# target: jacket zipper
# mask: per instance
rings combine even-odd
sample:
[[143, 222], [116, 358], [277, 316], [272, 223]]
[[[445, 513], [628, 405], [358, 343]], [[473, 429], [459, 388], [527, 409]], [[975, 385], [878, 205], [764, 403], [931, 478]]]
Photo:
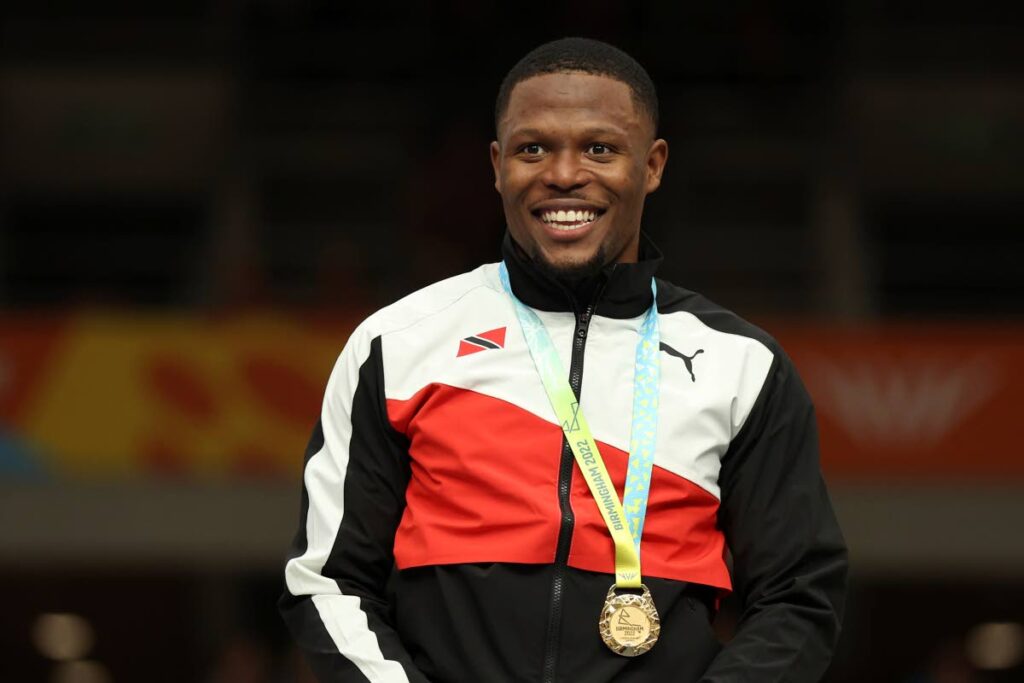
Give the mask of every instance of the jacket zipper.
[[[564, 436], [559, 470], [558, 495], [561, 517], [561, 522], [554, 565], [542, 679], [542, 683], [554, 683], [557, 669], [561, 626], [564, 579], [574, 526], [574, 516], [570, 499], [571, 486], [575, 463], [574, 456], [567, 440]], [[574, 331], [569, 374], [569, 384], [578, 402], [580, 400], [585, 346], [590, 321], [598, 299], [605, 283], [601, 283], [593, 295], [589, 304], [583, 312], [576, 315], [576, 323]]]

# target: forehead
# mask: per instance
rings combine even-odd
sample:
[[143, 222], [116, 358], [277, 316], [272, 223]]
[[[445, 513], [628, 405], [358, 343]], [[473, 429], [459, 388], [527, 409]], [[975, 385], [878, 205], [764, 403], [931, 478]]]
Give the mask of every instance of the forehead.
[[646, 116], [638, 110], [630, 87], [622, 81], [606, 76], [577, 72], [563, 72], [534, 76], [516, 84], [509, 95], [508, 105], [501, 122], [501, 129], [506, 132], [513, 132], [515, 128], [560, 123], [581, 123], [616, 126], [627, 133], [641, 132], [648, 124]]

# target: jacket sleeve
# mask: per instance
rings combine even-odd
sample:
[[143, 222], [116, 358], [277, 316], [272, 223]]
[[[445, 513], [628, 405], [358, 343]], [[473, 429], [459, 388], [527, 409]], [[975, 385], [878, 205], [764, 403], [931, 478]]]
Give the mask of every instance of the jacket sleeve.
[[790, 360], [778, 349], [767, 376], [749, 416], [723, 458], [719, 481], [722, 494], [719, 521], [733, 557], [733, 580], [742, 607], [735, 637], [722, 649], [702, 679], [702, 683], [812, 683], [821, 679], [830, 661], [841, 627], [847, 569], [847, 552], [820, 471], [816, 422], [812, 403]]
[[284, 619], [321, 683], [420, 683], [428, 680], [417, 669], [395, 630], [385, 589], [392, 569], [394, 536], [404, 508], [409, 472], [407, 444], [386, 419], [380, 337], [371, 339], [358, 328], [341, 354], [328, 383], [320, 418], [308, 446], [304, 468], [300, 523], [285, 569], [286, 589], [278, 605]]

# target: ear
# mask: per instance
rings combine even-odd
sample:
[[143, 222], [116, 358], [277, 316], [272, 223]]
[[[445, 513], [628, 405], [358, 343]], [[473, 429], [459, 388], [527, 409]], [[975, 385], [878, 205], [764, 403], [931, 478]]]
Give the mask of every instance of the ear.
[[645, 190], [647, 194], [654, 192], [660, 185], [662, 176], [668, 157], [668, 145], [666, 140], [660, 138], [653, 141], [647, 155], [645, 167], [646, 175], [646, 183]]
[[501, 152], [499, 144], [496, 140], [490, 143], [490, 156], [495, 178], [494, 186], [499, 193], [501, 192], [500, 181], [500, 164]]

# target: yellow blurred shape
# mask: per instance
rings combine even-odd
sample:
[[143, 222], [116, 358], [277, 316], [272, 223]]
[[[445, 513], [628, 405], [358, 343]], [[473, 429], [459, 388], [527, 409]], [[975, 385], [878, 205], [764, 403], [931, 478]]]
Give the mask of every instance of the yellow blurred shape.
[[966, 651], [969, 659], [976, 668], [984, 670], [1002, 670], [1011, 669], [1024, 662], [1024, 626], [1018, 623], [1008, 622], [981, 623], [970, 630], [966, 639]]
[[95, 640], [93, 628], [88, 621], [79, 615], [68, 613], [45, 613], [38, 616], [34, 623], [32, 631], [32, 640], [38, 651], [47, 658], [59, 661], [80, 659], [91, 650]]

